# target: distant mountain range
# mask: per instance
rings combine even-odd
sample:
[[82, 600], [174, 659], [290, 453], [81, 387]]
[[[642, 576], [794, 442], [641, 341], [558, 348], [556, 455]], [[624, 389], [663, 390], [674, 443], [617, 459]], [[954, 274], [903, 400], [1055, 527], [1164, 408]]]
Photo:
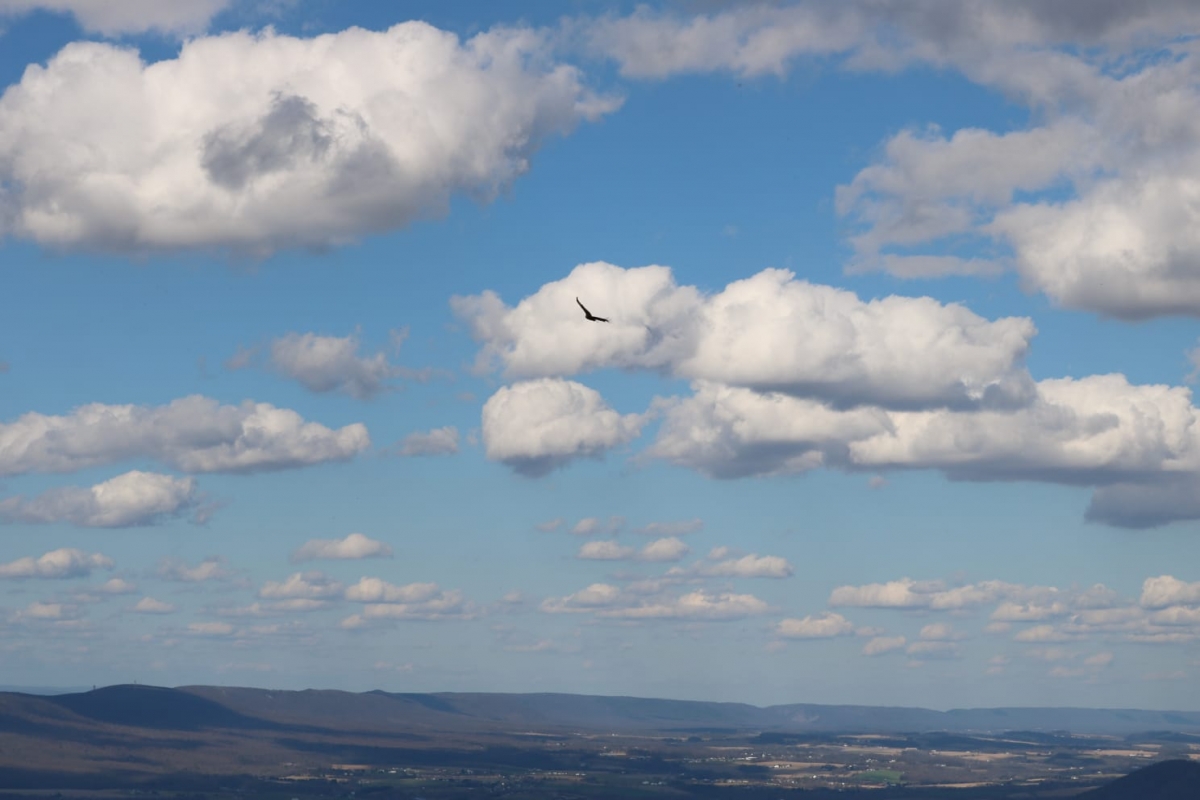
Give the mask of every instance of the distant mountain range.
[[72, 717], [114, 725], [173, 730], [278, 728], [299, 726], [313, 729], [394, 732], [492, 733], [529, 731], [654, 732], [698, 733], [707, 732], [849, 733], [1055, 731], [1089, 734], [1125, 735], [1151, 731], [1200, 733], [1200, 713], [1122, 709], [1040, 708], [959, 709], [943, 712], [918, 708], [801, 704], [758, 707], [746, 704], [561, 694], [439, 693], [427, 694], [317, 690], [291, 691], [205, 686], [167, 688], [126, 684], [86, 692], [44, 696], [0, 692], [0, 731]]

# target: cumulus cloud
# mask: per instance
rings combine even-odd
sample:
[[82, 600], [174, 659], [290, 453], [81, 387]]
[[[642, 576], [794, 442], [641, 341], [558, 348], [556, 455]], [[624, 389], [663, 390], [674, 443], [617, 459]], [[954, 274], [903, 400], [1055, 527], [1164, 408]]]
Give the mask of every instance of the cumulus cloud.
[[[482, 346], [482, 364], [500, 362], [509, 377], [562, 376], [608, 367], [664, 371], [680, 377], [827, 400], [838, 407], [870, 403], [901, 407], [974, 406], [980, 404], [1010, 404], [1028, 396], [1031, 384], [1022, 363], [1035, 330], [1029, 319], [1011, 318], [991, 322], [956, 304], [944, 305], [930, 298], [891, 297], [863, 302], [853, 292], [797, 280], [789, 271], [770, 269], [727, 285], [723, 291], [706, 297], [695, 287], [677, 285], [669, 268], [658, 266], [626, 269], [600, 262], [578, 265], [565, 279], [547, 284], [511, 309], [492, 293], [452, 300], [454, 311], [469, 323]], [[573, 299], [581, 294], [620, 311], [603, 330], [580, 327]]]
[[82, 615], [82, 610], [78, 605], [52, 602], [33, 601], [24, 608], [17, 611], [11, 615], [10, 619], [15, 622], [34, 623], [60, 623], [65, 621], [78, 620]]
[[297, 599], [320, 600], [341, 596], [344, 588], [342, 584], [318, 571], [296, 572], [282, 582], [266, 581], [258, 593], [259, 597], [266, 599], [283, 600]]
[[393, 620], [471, 619], [477, 614], [477, 607], [458, 590], [442, 590], [436, 583], [414, 583], [400, 586], [389, 583], [381, 579], [365, 577], [345, 590], [345, 599], [365, 604], [362, 611], [342, 620], [340, 627], [347, 629], [361, 628], [374, 622]]
[[882, 655], [889, 652], [895, 652], [904, 648], [907, 642], [906, 637], [902, 636], [888, 637], [878, 636], [870, 639], [864, 646], [861, 653], [866, 656], [875, 656]]
[[749, 594], [720, 593], [698, 590], [678, 597], [634, 604], [619, 608], [599, 610], [597, 616], [627, 619], [674, 619], [733, 620], [765, 613], [770, 609], [765, 602]]
[[696, 567], [696, 572], [701, 575], [710, 576], [751, 578], [788, 578], [794, 573], [794, 569], [786, 559], [778, 556], [759, 556], [755, 554], [750, 554], [741, 557], [718, 560], [713, 563], [702, 563]]
[[500, 388], [485, 404], [482, 413], [482, 431], [487, 458], [505, 463], [519, 473], [532, 477], [544, 476], [578, 458], [599, 458], [608, 450], [630, 441], [640, 433], [644, 418], [636, 414], [622, 416], [607, 405], [598, 392], [575, 382], [556, 379], [540, 379]]
[[1169, 575], [1155, 576], [1144, 581], [1139, 603], [1143, 608], [1152, 609], [1158, 609], [1174, 605], [1200, 605], [1200, 582], [1189, 583]]
[[1200, 519], [1200, 474], [1165, 476], [1153, 482], [1146, 481], [1118, 483], [1096, 488], [1085, 512], [1085, 520], [1132, 529], [1145, 529], [1179, 521]]
[[188, 583], [198, 583], [213, 580], [224, 580], [232, 576], [231, 572], [226, 566], [226, 560], [221, 556], [208, 557], [193, 567], [184, 561], [172, 558], [164, 558], [159, 563], [156, 573], [161, 579]]
[[406, 436], [399, 446], [397, 451], [399, 455], [408, 457], [448, 455], [457, 453], [459, 448], [459, 433], [456, 427], [447, 426], [430, 430], [426, 432], [415, 432]]
[[137, 591], [137, 586], [129, 581], [119, 578], [112, 578], [107, 581], [98, 588], [101, 593], [115, 595], [131, 594]]
[[[443, 213], [454, 195], [465, 194], [486, 202], [524, 173], [542, 141], [616, 108], [616, 101], [599, 98], [583, 87], [578, 70], [551, 60], [543, 36], [526, 28], [496, 28], [466, 40], [421, 22], [405, 22], [382, 32], [355, 28], [307, 39], [263, 32], [235, 32], [187, 39], [177, 57], [147, 64], [132, 50], [98, 42], [76, 42], [65, 47], [44, 66], [31, 66], [0, 100], [0, 180], [7, 188], [3, 227], [11, 234], [59, 247], [135, 251], [225, 247], [261, 254], [282, 247], [324, 247]], [[76, 144], [86, 134], [88, 147]]]
[[625, 526], [625, 518], [618, 516], [612, 516], [606, 521], [598, 517], [581, 518], [570, 530], [572, 534], [580, 536], [587, 536], [606, 533], [611, 534], [616, 534]]
[[680, 560], [690, 552], [690, 548], [681, 540], [675, 537], [668, 537], [652, 541], [640, 548], [622, 545], [613, 540], [600, 540], [588, 542], [582, 545], [577, 555], [578, 559], [591, 560], [636, 560], [650, 562], [671, 562]]
[[45, 553], [38, 558], [26, 557], [4, 564], [0, 564], [0, 579], [65, 579], [86, 577], [96, 570], [108, 570], [113, 568], [114, 564], [110, 558], [98, 553], [90, 554], [74, 548], [62, 548]]
[[69, 13], [74, 16], [85, 30], [111, 36], [149, 31], [173, 34], [193, 34], [202, 32], [216, 14], [230, 5], [231, 0], [175, 0], [165, 3], [158, 0], [122, 0], [99, 2], [95, 0], [0, 0], [0, 16], [15, 16], [35, 10]]
[[148, 614], [169, 614], [174, 612], [178, 609], [175, 605], [146, 596], [142, 598], [133, 606], [129, 610], [137, 613]]
[[206, 622], [197, 622], [189, 623], [186, 630], [190, 634], [203, 637], [223, 637], [232, 636], [236, 630], [232, 624], [226, 622], [212, 621]]
[[348, 560], [375, 558], [390, 558], [393, 553], [391, 547], [380, 541], [371, 539], [360, 533], [352, 533], [341, 539], [315, 539], [307, 542], [291, 554], [290, 560], [294, 563], [317, 559]]
[[[298, 382], [315, 393], [338, 392], [360, 399], [370, 399], [385, 389], [389, 380], [405, 374], [403, 370], [391, 364], [383, 352], [368, 356], [359, 356], [360, 341], [357, 335], [344, 337], [324, 336], [309, 332], [302, 334], [293, 332], [272, 341], [269, 349], [271, 364], [275, 371]], [[242, 365], [243, 359], [234, 362], [234, 366]]]
[[821, 638], [831, 638], [852, 635], [855, 630], [854, 625], [842, 615], [831, 612], [824, 612], [817, 615], [810, 615], [803, 618], [788, 618], [779, 622], [775, 629], [777, 635], [786, 638], [806, 639]]
[[216, 400], [194, 395], [157, 407], [93, 404], [78, 407], [67, 415], [55, 416], [29, 412], [9, 423], [0, 423], [0, 476], [35, 472], [67, 472], [128, 459], [150, 458], [184, 472], [251, 472], [286, 469], [332, 461], [348, 461], [371, 444], [365, 426], [353, 423], [335, 431], [304, 419], [294, 411], [248, 401], [237, 406], [219, 404]]
[[610, 584], [596, 583], [589, 586], [585, 589], [560, 598], [548, 598], [541, 603], [540, 607], [542, 611], [549, 613], [571, 613], [584, 612], [615, 605], [622, 600], [622, 593], [619, 587]]
[[194, 479], [137, 471], [132, 471], [88, 488], [74, 487], [53, 489], [31, 498], [17, 496], [0, 500], [0, 521], [33, 524], [68, 522], [77, 526], [113, 528], [152, 525], [196, 508], [199, 500]]

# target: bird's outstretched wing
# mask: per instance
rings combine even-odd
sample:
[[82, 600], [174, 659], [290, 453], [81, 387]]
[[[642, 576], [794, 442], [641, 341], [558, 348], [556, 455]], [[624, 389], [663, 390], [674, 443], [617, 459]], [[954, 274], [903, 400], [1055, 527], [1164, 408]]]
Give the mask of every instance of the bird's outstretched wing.
[[577, 303], [584, 312], [586, 318], [591, 319], [592, 315], [588, 310], [577, 297], [576, 300]]

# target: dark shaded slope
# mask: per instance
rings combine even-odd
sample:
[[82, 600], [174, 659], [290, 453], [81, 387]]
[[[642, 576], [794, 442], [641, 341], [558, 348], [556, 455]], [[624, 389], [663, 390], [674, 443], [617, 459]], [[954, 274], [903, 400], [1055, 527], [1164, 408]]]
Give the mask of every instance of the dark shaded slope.
[[118, 685], [82, 693], [61, 695], [43, 698], [43, 702], [60, 707], [83, 717], [111, 724], [154, 729], [193, 730], [204, 728], [261, 728], [267, 724], [209, 699], [181, 690], [141, 685]]
[[1078, 795], [1079, 800], [1197, 800], [1200, 796], [1200, 763], [1186, 760], [1170, 760], [1160, 762], [1136, 771], [1105, 786]]

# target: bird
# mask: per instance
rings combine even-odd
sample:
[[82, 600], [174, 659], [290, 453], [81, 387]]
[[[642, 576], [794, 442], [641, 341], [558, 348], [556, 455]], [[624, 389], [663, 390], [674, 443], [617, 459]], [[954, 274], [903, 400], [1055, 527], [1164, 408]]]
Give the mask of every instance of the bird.
[[586, 320], [596, 322], [609, 322], [609, 319], [595, 316], [587, 309], [577, 297], [576, 302], [584, 312]]

